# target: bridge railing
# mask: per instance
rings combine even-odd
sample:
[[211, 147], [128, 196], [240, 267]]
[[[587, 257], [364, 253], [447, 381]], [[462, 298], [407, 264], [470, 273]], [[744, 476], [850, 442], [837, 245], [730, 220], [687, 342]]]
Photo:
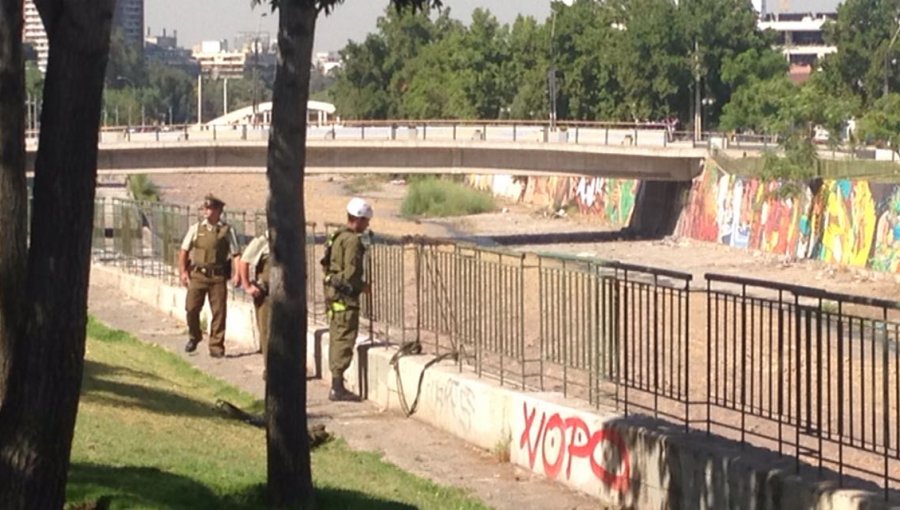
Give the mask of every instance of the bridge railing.
[[[674, 130], [672, 125], [660, 122], [559, 121], [552, 126], [546, 121], [526, 120], [446, 120], [439, 119], [408, 120], [390, 120], [347, 121], [327, 125], [311, 124], [307, 126], [308, 141], [450, 141], [462, 143], [490, 142], [495, 143], [539, 143], [645, 147], [743, 148], [752, 150], [778, 145], [775, 137], [704, 132], [698, 140], [693, 140], [693, 134]], [[185, 124], [181, 125], [117, 126], [101, 128], [100, 143], [209, 142], [267, 141], [269, 133], [269, 124], [200, 125]], [[27, 139], [32, 143], [36, 142], [38, 131], [30, 131]]]

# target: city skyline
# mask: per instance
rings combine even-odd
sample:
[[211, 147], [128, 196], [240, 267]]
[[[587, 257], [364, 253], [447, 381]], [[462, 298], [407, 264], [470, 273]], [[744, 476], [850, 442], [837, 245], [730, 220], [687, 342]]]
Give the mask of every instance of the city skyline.
[[[173, 30], [177, 31], [180, 46], [190, 48], [204, 40], [231, 40], [240, 33], [257, 32], [266, 32], [274, 37], [277, 27], [277, 13], [273, 13], [266, 3], [251, 8], [251, 0], [194, 0], [187, 2], [180, 0], [145, 0], [145, 33], [148, 29], [152, 35], [161, 34], [164, 28], [170, 35]], [[388, 0], [373, 1], [349, 0], [337, 6], [331, 15], [321, 17], [318, 22], [314, 52], [339, 51], [351, 40], [360, 42], [370, 33], [376, 31], [376, 21], [388, 4]], [[551, 0], [519, 0], [515, 2], [490, 2], [486, 0], [444, 0], [444, 6], [449, 8], [452, 17], [469, 23], [473, 9], [480, 7], [488, 9], [504, 24], [512, 23], [519, 14], [535, 17], [539, 22], [544, 22], [550, 13]], [[766, 0], [766, 11], [771, 12], [834, 12], [841, 0]], [[762, 8], [762, 0], [750, 0], [757, 11]], [[216, 16], [210, 17], [209, 12], [216, 12]]]
[[[187, 2], [180, 0], [145, 0], [145, 33], [148, 29], [152, 35], [161, 34], [164, 28], [170, 36], [176, 30], [180, 46], [189, 48], [204, 40], [230, 40], [242, 32], [267, 32], [274, 37], [277, 27], [277, 12], [273, 14], [268, 6], [262, 5], [251, 8], [250, 0], [194, 0]], [[367, 34], [376, 31], [376, 19], [383, 14], [389, 0], [375, 1], [349, 0], [337, 6], [330, 16], [321, 16], [317, 22], [315, 52], [337, 51], [343, 48], [349, 40], [362, 41]], [[501, 23], [512, 23], [518, 14], [529, 15], [543, 22], [550, 13], [550, 0], [518, 0], [515, 4], [493, 5], [485, 0], [444, 0], [444, 6], [449, 8], [452, 17], [469, 23], [473, 9], [479, 7], [489, 9]], [[210, 18], [208, 12], [216, 12], [216, 17]]]

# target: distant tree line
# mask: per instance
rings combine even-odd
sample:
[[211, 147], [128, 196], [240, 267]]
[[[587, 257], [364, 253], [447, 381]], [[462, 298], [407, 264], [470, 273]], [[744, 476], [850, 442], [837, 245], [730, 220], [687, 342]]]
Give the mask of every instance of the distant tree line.
[[[109, 61], [106, 71], [101, 117], [101, 125], [152, 125], [197, 123], [197, 77], [183, 70], [145, 59], [131, 46], [125, 43], [120, 30], [114, 29], [111, 35]], [[251, 68], [240, 78], [228, 78], [227, 88], [228, 112], [253, 104], [254, 100], [261, 102], [271, 101], [274, 78], [273, 73], [253, 72]], [[225, 112], [225, 79], [203, 78], [203, 121], [208, 121], [220, 116]], [[27, 64], [26, 96], [40, 103], [44, 80], [34, 61], [36, 54]], [[330, 85], [330, 79], [313, 69], [311, 80], [311, 93], [319, 92]]]
[[838, 48], [836, 53], [826, 56], [805, 84], [798, 86], [789, 79], [787, 59], [773, 46], [774, 34], [760, 32], [751, 0], [576, 0], [569, 5], [554, 1], [550, 16], [543, 24], [531, 17], [520, 16], [510, 25], [501, 25], [488, 10], [476, 9], [468, 26], [451, 18], [448, 9], [411, 14], [389, 10], [378, 20], [377, 31], [361, 42], [351, 42], [341, 52], [343, 64], [329, 93], [343, 119], [411, 118], [416, 119], [547, 119], [554, 102], [549, 92], [552, 73], [556, 90], [555, 105], [558, 119], [640, 121], [678, 120], [682, 129], [691, 125], [698, 85], [704, 125], [713, 129], [797, 136], [810, 141], [817, 126], [838, 134], [849, 119], [857, 119], [857, 136], [870, 142], [900, 142], [900, 42], [890, 43], [900, 17], [900, 0], [847, 0], [839, 7], [836, 20], [827, 24], [825, 40]]

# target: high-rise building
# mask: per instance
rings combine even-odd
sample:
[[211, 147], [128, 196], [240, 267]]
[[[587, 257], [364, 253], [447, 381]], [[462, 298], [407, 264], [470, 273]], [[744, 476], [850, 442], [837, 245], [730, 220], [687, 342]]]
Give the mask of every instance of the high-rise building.
[[25, 0], [24, 7], [24, 15], [23, 42], [31, 45], [34, 49], [37, 55], [37, 65], [42, 72], [46, 70], [49, 51], [49, 41], [41, 19], [37, 9], [32, 0]]
[[[126, 44], [132, 45], [142, 56], [144, 37], [143, 31], [144, 19], [144, 0], [117, 0], [113, 21], [113, 29], [120, 29]], [[49, 53], [49, 41], [41, 19], [33, 0], [25, 0], [24, 9], [23, 42], [30, 44], [35, 50], [37, 54], [37, 63], [42, 72], [46, 70]]]
[[137, 49], [142, 55], [142, 51], [144, 40], [144, 0], [117, 0], [116, 7], [113, 19], [113, 29], [120, 29], [125, 43]]

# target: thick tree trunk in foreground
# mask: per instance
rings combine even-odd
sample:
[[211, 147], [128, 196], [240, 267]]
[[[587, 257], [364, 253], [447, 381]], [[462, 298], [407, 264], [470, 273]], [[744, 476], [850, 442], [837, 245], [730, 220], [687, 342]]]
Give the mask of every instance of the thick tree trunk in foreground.
[[4, 400], [9, 364], [12, 354], [13, 339], [19, 335], [22, 315], [21, 296], [25, 278], [26, 256], [26, 219], [27, 203], [25, 173], [24, 118], [24, 70], [22, 58], [22, 5], [20, 0], [1, 0], [0, 5], [0, 406]]
[[305, 160], [306, 120], [311, 58], [317, 10], [311, 1], [281, 1], [279, 7], [279, 59], [273, 93], [273, 114], [268, 150], [267, 172], [269, 183], [269, 201], [267, 209], [274, 262], [271, 275], [272, 309], [267, 366], [266, 407], [267, 415], [268, 489], [272, 505], [279, 508], [314, 508], [315, 502], [311, 477], [310, 454], [307, 432], [306, 393], [307, 311], [306, 290], [305, 221], [303, 186]]
[[46, 77], [39, 148], [35, 172], [32, 228], [24, 297], [24, 334], [14, 338], [6, 397], [0, 410], [0, 507], [5, 510], [62, 508], [83, 369], [87, 296], [96, 175], [97, 148], [103, 80], [107, 60], [113, 0], [41, 0], [37, 2], [51, 45]]

